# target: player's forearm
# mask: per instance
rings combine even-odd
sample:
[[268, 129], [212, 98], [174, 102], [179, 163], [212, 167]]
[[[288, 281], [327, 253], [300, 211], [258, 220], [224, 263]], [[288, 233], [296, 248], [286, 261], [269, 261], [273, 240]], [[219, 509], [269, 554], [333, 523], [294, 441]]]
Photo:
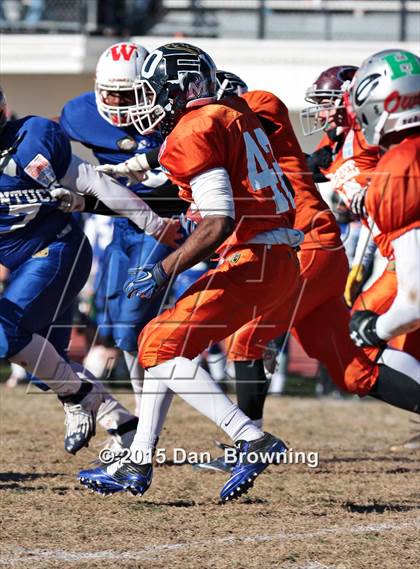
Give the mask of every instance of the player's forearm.
[[91, 195], [98, 199], [114, 212], [129, 219], [148, 234], [155, 235], [159, 234], [165, 226], [164, 220], [159, 216], [140, 198], [126, 187], [117, 182], [116, 180], [105, 174], [96, 171], [94, 167], [90, 164], [81, 160], [73, 155], [71, 163], [66, 173], [60, 182], [64, 187], [83, 195]]
[[162, 263], [163, 268], [168, 276], [176, 275], [193, 266], [199, 262], [205, 259], [215, 251], [225, 240], [232, 232], [234, 228], [234, 220], [226, 216], [207, 216], [200, 222], [195, 230], [192, 234], [181, 247], [169, 255]]

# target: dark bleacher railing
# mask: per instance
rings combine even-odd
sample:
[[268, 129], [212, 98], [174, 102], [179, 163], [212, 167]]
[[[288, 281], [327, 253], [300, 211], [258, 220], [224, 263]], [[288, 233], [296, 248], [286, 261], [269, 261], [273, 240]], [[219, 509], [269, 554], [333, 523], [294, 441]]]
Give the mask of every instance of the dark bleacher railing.
[[75, 33], [98, 34], [113, 36], [146, 35], [167, 36], [214, 37], [288, 39], [420, 41], [420, 0], [415, 0], [0, 0], [0, 31], [4, 33]]

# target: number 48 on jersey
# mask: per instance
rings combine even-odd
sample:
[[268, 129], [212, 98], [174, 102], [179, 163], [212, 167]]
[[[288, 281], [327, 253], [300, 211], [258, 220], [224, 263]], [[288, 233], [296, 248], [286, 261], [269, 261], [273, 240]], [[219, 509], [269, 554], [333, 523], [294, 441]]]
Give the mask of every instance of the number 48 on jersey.
[[[243, 134], [246, 148], [248, 171], [248, 177], [254, 191], [260, 191], [270, 187], [273, 193], [273, 198], [276, 205], [276, 213], [283, 213], [295, 207], [292, 190], [289, 182], [276, 161], [273, 156], [271, 147], [267, 136], [262, 128], [255, 128], [252, 134], [246, 130]], [[272, 163], [271, 168], [268, 163], [267, 159]]]

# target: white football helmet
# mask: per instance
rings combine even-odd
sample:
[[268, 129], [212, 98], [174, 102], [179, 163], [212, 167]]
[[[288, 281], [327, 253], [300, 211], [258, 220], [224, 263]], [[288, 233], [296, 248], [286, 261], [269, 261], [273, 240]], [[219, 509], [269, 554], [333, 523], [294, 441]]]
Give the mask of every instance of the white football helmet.
[[404, 50], [390, 49], [376, 53], [365, 60], [355, 75], [350, 87], [350, 103], [368, 144], [373, 145], [378, 145], [385, 135], [420, 126], [420, 58], [413, 53]]
[[[114, 126], [121, 127], [132, 125], [132, 120], [128, 111], [135, 103], [133, 84], [135, 80], [139, 75], [144, 61], [149, 53], [146, 49], [135, 43], [120, 42], [109, 47], [99, 58], [96, 70], [95, 89], [97, 110], [105, 120]], [[109, 96], [118, 98], [120, 102], [112, 104], [108, 101]]]
[[8, 119], [7, 118], [7, 108], [6, 99], [3, 91], [0, 85], [0, 132], [4, 127]]

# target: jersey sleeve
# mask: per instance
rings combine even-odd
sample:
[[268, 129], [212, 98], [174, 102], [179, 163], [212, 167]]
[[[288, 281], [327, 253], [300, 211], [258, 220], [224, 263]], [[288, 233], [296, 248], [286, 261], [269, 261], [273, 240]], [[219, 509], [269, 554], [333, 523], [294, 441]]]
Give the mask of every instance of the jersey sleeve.
[[171, 133], [162, 147], [159, 159], [164, 170], [175, 184], [182, 185], [188, 184], [191, 179], [211, 169], [226, 166], [226, 135], [226, 131], [222, 132], [221, 126], [211, 117], [205, 116], [191, 123], [187, 122], [185, 126], [180, 125]]
[[27, 123], [23, 139], [20, 148], [19, 159], [25, 174], [37, 182], [43, 187], [48, 188], [58, 180], [63, 177], [70, 164], [71, 158], [71, 147], [69, 139], [58, 124], [53, 121], [46, 119], [34, 117]]

